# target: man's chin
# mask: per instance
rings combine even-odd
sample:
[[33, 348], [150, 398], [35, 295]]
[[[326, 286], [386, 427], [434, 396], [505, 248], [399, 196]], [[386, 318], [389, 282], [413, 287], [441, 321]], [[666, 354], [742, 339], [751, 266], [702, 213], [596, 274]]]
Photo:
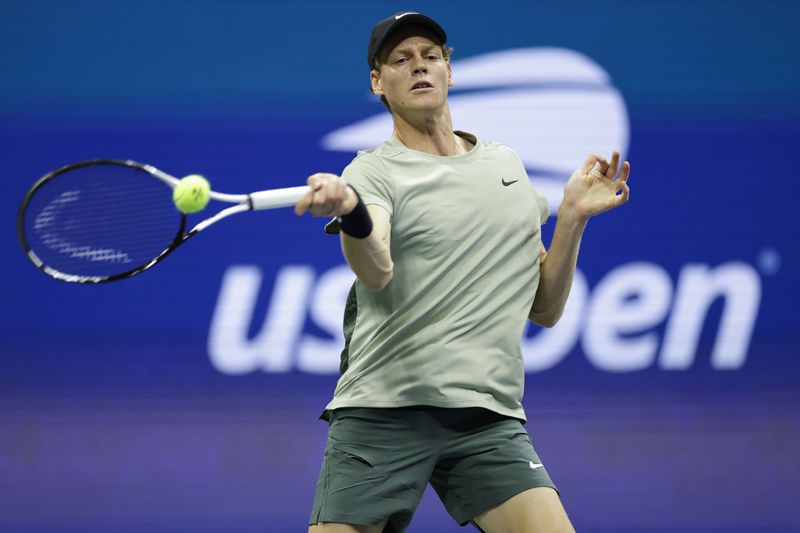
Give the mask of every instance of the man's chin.
[[405, 105], [398, 107], [410, 111], [434, 111], [442, 108], [446, 104], [446, 100], [442, 100], [437, 98], [411, 98], [405, 102]]

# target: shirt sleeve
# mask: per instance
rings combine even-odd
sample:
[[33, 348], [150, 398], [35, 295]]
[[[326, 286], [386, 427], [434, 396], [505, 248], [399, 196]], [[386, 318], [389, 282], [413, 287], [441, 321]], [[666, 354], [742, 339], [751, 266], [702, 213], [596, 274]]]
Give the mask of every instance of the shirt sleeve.
[[550, 209], [548, 200], [536, 189], [531, 181], [531, 188], [534, 194], [534, 195], [539, 213], [540, 221], [540, 225], [544, 225], [549, 217], [550, 213]]
[[550, 213], [549, 201], [537, 190], [533, 183], [529, 178], [523, 162], [519, 155], [512, 149], [509, 148], [508, 149], [513, 155], [518, 165], [520, 174], [521, 176], [525, 176], [529, 183], [535, 199], [536, 205], [539, 215], [540, 225], [544, 225], [549, 217]]
[[386, 172], [385, 168], [374, 154], [365, 152], [358, 155], [342, 172], [342, 178], [357, 191], [365, 205], [377, 205], [385, 209], [391, 216], [393, 212], [394, 200], [394, 187], [391, 176]]

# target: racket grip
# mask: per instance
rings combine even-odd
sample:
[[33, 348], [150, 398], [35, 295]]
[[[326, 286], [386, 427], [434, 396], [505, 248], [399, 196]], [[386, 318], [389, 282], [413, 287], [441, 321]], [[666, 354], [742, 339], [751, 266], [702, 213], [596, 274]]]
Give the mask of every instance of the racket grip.
[[285, 207], [293, 206], [309, 190], [309, 186], [294, 187], [254, 192], [249, 195], [253, 210], [261, 210]]

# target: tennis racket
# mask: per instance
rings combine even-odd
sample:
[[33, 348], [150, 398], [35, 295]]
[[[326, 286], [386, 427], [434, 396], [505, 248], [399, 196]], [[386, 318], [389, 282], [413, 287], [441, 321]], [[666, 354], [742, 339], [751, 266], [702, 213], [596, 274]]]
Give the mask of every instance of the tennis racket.
[[180, 180], [152, 166], [128, 160], [96, 159], [66, 165], [45, 175], [37, 181], [24, 197], [17, 216], [18, 237], [26, 255], [41, 272], [58, 280], [71, 283], [95, 284], [128, 278], [144, 271], [157, 264], [190, 238], [222, 219], [241, 212], [292, 206], [309, 190], [307, 186], [260, 191], [247, 194], [226, 194], [210, 191], [210, 199], [235, 205], [224, 208], [187, 230], [187, 216], [176, 208], [172, 199], [172, 191]]

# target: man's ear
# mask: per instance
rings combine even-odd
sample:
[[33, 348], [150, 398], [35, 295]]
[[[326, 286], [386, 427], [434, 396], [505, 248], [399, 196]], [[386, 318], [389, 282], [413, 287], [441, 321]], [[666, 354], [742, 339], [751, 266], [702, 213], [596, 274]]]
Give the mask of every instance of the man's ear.
[[381, 80], [379, 70], [373, 69], [370, 73], [370, 78], [372, 90], [373, 94], [380, 96], [384, 95], [381, 85]]
[[447, 63], [448, 79], [447, 83], [448, 87], [450, 87], [454, 86], [454, 80], [452, 74], [452, 68], [450, 63], [448, 59]]

